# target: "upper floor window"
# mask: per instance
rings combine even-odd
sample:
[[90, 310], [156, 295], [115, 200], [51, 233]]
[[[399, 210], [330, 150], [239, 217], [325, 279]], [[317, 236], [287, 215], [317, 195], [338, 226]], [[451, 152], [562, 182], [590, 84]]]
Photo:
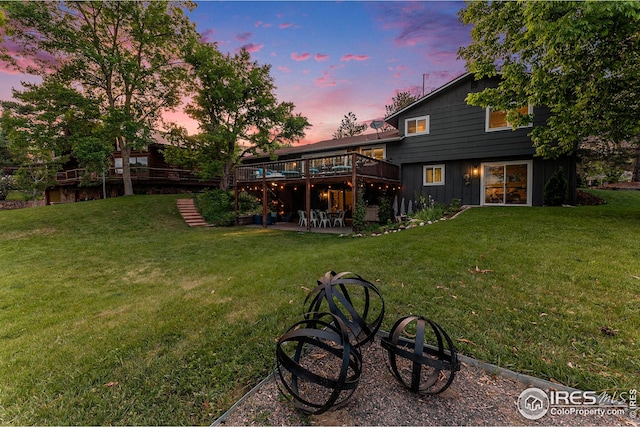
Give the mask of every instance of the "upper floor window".
[[362, 148], [360, 150], [360, 154], [379, 160], [381, 160], [385, 159], [385, 150], [384, 146], [378, 146], [374, 147], [370, 147]]
[[[486, 107], [486, 131], [496, 131], [509, 129], [513, 129], [512, 125], [507, 122], [506, 118], [507, 112], [503, 110], [494, 110], [490, 107]], [[533, 110], [532, 106], [530, 105], [518, 109], [519, 112], [524, 115], [531, 114]], [[532, 127], [532, 124], [527, 125]]]
[[429, 134], [429, 116], [424, 116], [420, 117], [408, 119], [405, 120], [405, 135], [409, 136], [413, 135], [424, 134]]
[[423, 186], [444, 185], [445, 170], [445, 166], [442, 164], [438, 165], [425, 165], [423, 168]]

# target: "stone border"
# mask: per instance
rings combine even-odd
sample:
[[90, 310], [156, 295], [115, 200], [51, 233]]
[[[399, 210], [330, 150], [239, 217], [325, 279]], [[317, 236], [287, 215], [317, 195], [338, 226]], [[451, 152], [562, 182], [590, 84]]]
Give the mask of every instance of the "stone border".
[[[523, 384], [538, 388], [545, 390], [553, 389], [571, 392], [580, 390], [574, 388], [517, 372], [475, 359], [464, 355], [458, 354], [458, 359], [462, 362], [474, 367], [481, 369], [492, 375], [497, 375], [517, 381]], [[212, 423], [210, 427], [214, 427], [222, 425], [231, 414], [243, 403], [261, 388], [265, 384], [273, 378], [277, 373], [277, 369], [275, 369], [270, 374], [243, 396], [223, 414]], [[378, 338], [387, 337], [389, 332], [380, 331], [376, 334]]]

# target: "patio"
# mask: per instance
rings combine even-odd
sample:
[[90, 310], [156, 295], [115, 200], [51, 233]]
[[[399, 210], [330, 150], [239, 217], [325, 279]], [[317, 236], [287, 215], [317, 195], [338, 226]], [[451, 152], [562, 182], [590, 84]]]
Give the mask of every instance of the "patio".
[[[243, 165], [237, 168], [235, 177], [236, 201], [241, 190], [254, 195], [263, 202], [263, 218], [273, 212], [284, 215], [302, 210], [309, 219], [311, 210], [322, 210], [332, 214], [341, 211], [346, 211], [347, 224], [349, 223], [358, 191], [365, 191], [375, 203], [377, 192], [397, 192], [400, 187], [399, 170], [398, 166], [385, 161], [369, 157], [354, 152], [348, 154], [314, 157], [293, 160], [268, 162]], [[321, 230], [325, 227], [312, 227], [308, 220], [306, 226], [298, 226], [296, 216], [290, 226], [308, 231], [327, 232]], [[351, 232], [351, 227], [340, 227], [347, 232]], [[265, 218], [263, 226], [268, 226]], [[340, 234], [345, 231], [333, 231]]]

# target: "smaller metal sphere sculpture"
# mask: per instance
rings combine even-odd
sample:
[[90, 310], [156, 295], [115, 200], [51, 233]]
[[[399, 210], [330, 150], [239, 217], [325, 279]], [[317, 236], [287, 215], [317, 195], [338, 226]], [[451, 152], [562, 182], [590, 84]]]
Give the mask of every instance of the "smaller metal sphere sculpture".
[[350, 338], [355, 346], [359, 347], [368, 342], [373, 340], [381, 325], [384, 315], [384, 302], [380, 293], [374, 285], [357, 274], [349, 272], [342, 272], [337, 274], [333, 271], [328, 271], [325, 276], [317, 281], [318, 286], [307, 295], [304, 304], [306, 316], [319, 312], [328, 311], [339, 317], [347, 326], [350, 334]]
[[[436, 323], [421, 316], [407, 316], [398, 320], [390, 331], [389, 336], [381, 340], [381, 346], [387, 350], [391, 370], [393, 374], [401, 383], [412, 391], [419, 394], [439, 394], [448, 388], [454, 380], [455, 372], [459, 371], [460, 367], [455, 346], [445, 331]], [[426, 327], [427, 323], [435, 336], [436, 346], [427, 344]], [[416, 337], [411, 339], [405, 337]]]
[[362, 370], [362, 359], [359, 350], [350, 344], [347, 327], [338, 317], [330, 313], [317, 313], [295, 324], [283, 335], [278, 339], [276, 351], [277, 361], [277, 383], [281, 393], [292, 400], [297, 409], [306, 414], [318, 415], [334, 407], [343, 406], [354, 392], [358, 384]]

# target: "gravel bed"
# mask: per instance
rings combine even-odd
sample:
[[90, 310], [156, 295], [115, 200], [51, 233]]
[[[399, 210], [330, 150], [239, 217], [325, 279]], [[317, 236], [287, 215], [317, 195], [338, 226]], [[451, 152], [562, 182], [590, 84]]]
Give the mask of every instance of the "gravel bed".
[[363, 370], [357, 390], [341, 409], [335, 409], [316, 416], [306, 416], [298, 412], [292, 404], [280, 394], [274, 376], [262, 383], [259, 387], [238, 403], [234, 409], [221, 417], [213, 425], [348, 425], [352, 426], [405, 425], [610, 425], [638, 426], [637, 422], [625, 416], [599, 415], [590, 416], [580, 415], [546, 415], [538, 420], [528, 420], [519, 413], [516, 404], [519, 396], [530, 384], [500, 375], [494, 375], [484, 369], [463, 362], [451, 386], [439, 395], [429, 396], [417, 395], [402, 387], [388, 369], [386, 351], [376, 342], [363, 350]]

